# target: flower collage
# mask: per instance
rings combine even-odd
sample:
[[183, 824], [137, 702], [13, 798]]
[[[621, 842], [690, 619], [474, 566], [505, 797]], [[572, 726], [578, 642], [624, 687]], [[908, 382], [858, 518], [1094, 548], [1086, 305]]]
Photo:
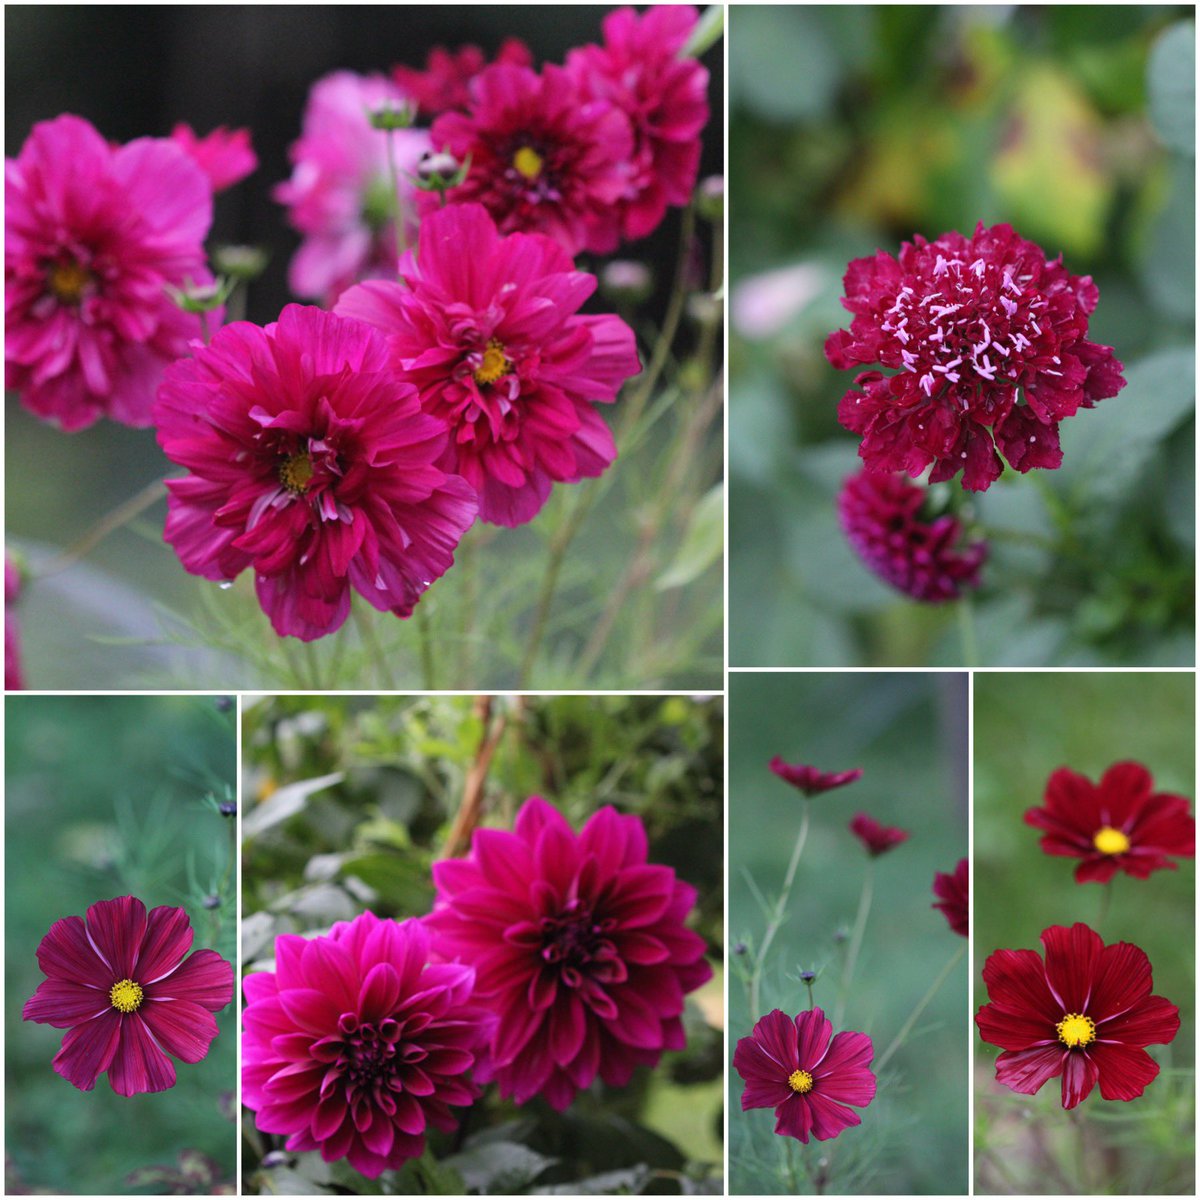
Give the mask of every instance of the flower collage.
[[1185, 5], [693, 4], [15, 6], [6, 8], [3, 857], [5, 1195], [61, 1196], [1196, 1196], [1195, 7]]

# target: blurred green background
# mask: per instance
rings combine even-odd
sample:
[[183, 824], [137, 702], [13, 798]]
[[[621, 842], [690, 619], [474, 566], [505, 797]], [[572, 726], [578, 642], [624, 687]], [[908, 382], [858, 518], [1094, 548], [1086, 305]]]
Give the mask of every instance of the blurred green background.
[[1022, 821], [1025, 810], [1042, 804], [1047, 778], [1064, 765], [1095, 780], [1114, 762], [1133, 758], [1151, 770], [1156, 789], [1192, 797], [1195, 774], [1195, 680], [1191, 673], [976, 674], [974, 692], [974, 932], [977, 1007], [987, 1000], [979, 973], [994, 948], [1043, 948], [1038, 936], [1047, 926], [1085, 921], [1109, 943], [1125, 939], [1145, 949], [1153, 968], [1154, 990], [1180, 1007], [1181, 1030], [1172, 1043], [1148, 1048], [1163, 1070], [1138, 1101], [1105, 1102], [1096, 1090], [1069, 1118], [1063, 1111], [1057, 1079], [1032, 1097], [1020, 1096], [994, 1083], [995, 1047], [976, 1041], [976, 1187], [980, 1192], [1028, 1194], [1105, 1192], [1128, 1195], [1194, 1193], [1194, 1067], [1195, 1045], [1194, 952], [1194, 862], [1180, 859], [1177, 871], [1159, 871], [1146, 880], [1115, 876], [1108, 913], [1101, 922], [1102, 886], [1074, 883], [1075, 859], [1045, 855], [1039, 848], [1040, 832]]
[[[870, 1034], [879, 1057], [947, 962], [966, 944], [931, 905], [934, 873], [951, 871], [967, 852], [967, 683], [965, 674], [738, 674], [730, 675], [729, 941], [751, 946], [762, 941], [764, 921], [748, 880], [771, 901], [778, 894], [799, 827], [802, 796], [767, 770], [773, 754], [831, 771], [863, 767], [861, 781], [812, 799], [812, 821], [787, 918], [769, 954], [759, 1013], [749, 1014], [745, 988], [735, 972], [730, 979], [730, 1049], [773, 1006], [793, 1015], [809, 1007], [798, 971], [827, 968], [815, 985], [815, 1002], [832, 1017], [846, 948], [835, 936], [853, 926], [868, 855], [846, 826], [857, 811], [909, 831], [912, 837], [877, 860], [872, 911], [841, 1027]], [[967, 969], [965, 958], [952, 973], [884, 1072], [875, 1101], [860, 1111], [863, 1123], [830, 1141], [793, 1146], [797, 1159], [830, 1160], [829, 1194], [952, 1194], [966, 1191], [968, 1171], [968, 1030]], [[779, 1169], [786, 1139], [775, 1135], [772, 1110], [740, 1111], [742, 1080], [729, 1068], [730, 1192], [740, 1195], [788, 1192]]]
[[903, 240], [1005, 221], [1101, 288], [1090, 337], [1115, 347], [1129, 382], [1123, 393], [1062, 423], [1064, 467], [1023, 477], [1009, 471], [988, 492], [966, 499], [966, 516], [991, 533], [991, 557], [974, 604], [978, 664], [1189, 665], [1194, 661], [1194, 8], [1179, 6], [738, 6], [730, 10], [730, 230], [732, 402], [730, 420], [730, 661], [746, 665], [968, 665], [952, 607], [919, 606], [878, 580], [854, 556], [837, 525], [833, 501], [844, 479], [859, 467], [856, 436], [838, 427], [835, 408], [855, 374], [833, 370], [822, 355], [825, 336], [851, 320], [839, 303], [846, 263], [881, 248], [895, 255]]
[[[658, 697], [275, 697], [251, 699], [244, 714], [243, 962], [249, 969], [271, 967], [274, 937], [283, 932], [317, 932], [366, 910], [398, 918], [423, 915], [432, 907], [431, 863], [449, 853], [447, 841], [463, 802], [467, 779], [485, 740], [495, 744], [481, 795], [483, 824], [508, 829], [525, 798], [537, 793], [561, 808], [576, 829], [604, 803], [640, 817], [648, 830], [651, 861], [668, 865], [700, 892], [694, 925], [708, 941], [716, 976], [687, 1001], [688, 1048], [667, 1054], [655, 1070], [639, 1070], [629, 1088], [610, 1090], [597, 1082], [560, 1115], [539, 1100], [518, 1109], [486, 1088], [484, 1099], [462, 1113], [457, 1136], [432, 1135], [425, 1158], [387, 1176], [387, 1190], [500, 1193], [547, 1189], [567, 1193], [721, 1191], [722, 1142], [723, 748], [722, 702], [714, 698]], [[369, 1191], [367, 1182], [345, 1164], [324, 1165], [316, 1153], [263, 1159], [285, 1141], [259, 1133], [245, 1113], [243, 1170], [248, 1191]]]
[[[194, 949], [209, 947], [236, 961], [236, 876], [231, 855], [233, 821], [218, 814], [215, 804], [236, 794], [235, 710], [214, 698], [106, 697], [75, 698], [10, 696], [5, 700], [6, 732], [5, 849], [6, 1089], [7, 1193], [163, 1194], [172, 1185], [203, 1194], [234, 1182], [235, 1169], [236, 1016], [233, 1004], [216, 1016], [220, 1033], [200, 1064], [177, 1064], [177, 1084], [165, 1093], [120, 1097], [103, 1075], [89, 1094], [76, 1089], [50, 1068], [66, 1031], [21, 1020], [21, 1007], [44, 977], [35, 958], [36, 947], [57, 918], [83, 914], [95, 901], [133, 893], [147, 905], [184, 906], [195, 931]], [[179, 1171], [183, 1152], [188, 1178], [160, 1177], [136, 1186], [126, 1179], [132, 1172], [159, 1165]], [[204, 907], [205, 896], [216, 896], [218, 908]]]

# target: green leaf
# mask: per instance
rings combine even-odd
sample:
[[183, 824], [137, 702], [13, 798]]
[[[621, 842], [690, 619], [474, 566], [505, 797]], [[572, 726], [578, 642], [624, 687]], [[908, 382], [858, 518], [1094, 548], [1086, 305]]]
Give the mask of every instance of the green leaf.
[[724, 28], [724, 5], [710, 5], [701, 16], [680, 52], [680, 57], [700, 57], [721, 38]]
[[344, 773], [336, 772], [331, 774], [297, 782], [280, 788], [257, 806], [251, 813], [243, 818], [242, 827], [243, 838], [253, 837], [301, 812], [313, 794], [342, 781]]
[[567, 1183], [531, 1189], [531, 1195], [587, 1195], [618, 1194], [635, 1195], [642, 1194], [651, 1177], [650, 1169], [643, 1164], [630, 1168], [607, 1172]]
[[557, 1160], [542, 1155], [522, 1144], [513, 1142], [491, 1142], [468, 1150], [443, 1161], [441, 1167], [456, 1170], [469, 1190], [488, 1195], [511, 1194], [523, 1191], [545, 1170]]
[[724, 547], [724, 484], [716, 485], [699, 500], [691, 515], [680, 546], [672, 563], [656, 582], [656, 590], [661, 591], [684, 586], [696, 579], [710, 566], [720, 558]]
[[1170, 165], [1169, 188], [1165, 207], [1158, 215], [1150, 232], [1149, 246], [1141, 270], [1143, 285], [1159, 310], [1178, 321], [1190, 322], [1194, 316], [1195, 294], [1194, 222], [1195, 218], [1195, 162], [1173, 155]]
[[330, 1194], [327, 1190], [317, 1185], [297, 1171], [286, 1167], [259, 1170], [257, 1177], [260, 1193], [271, 1195], [326, 1195]]
[[1165, 145], [1181, 153], [1194, 157], [1195, 107], [1195, 27], [1193, 21], [1181, 21], [1169, 27], [1160, 35], [1151, 52], [1148, 66], [1147, 85], [1150, 117], [1156, 132]]

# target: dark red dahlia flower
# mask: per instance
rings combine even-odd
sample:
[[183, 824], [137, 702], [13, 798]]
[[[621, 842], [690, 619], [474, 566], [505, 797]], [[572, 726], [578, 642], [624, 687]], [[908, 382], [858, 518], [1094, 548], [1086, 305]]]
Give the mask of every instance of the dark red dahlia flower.
[[897, 827], [884, 826], [866, 814], [860, 812], [849, 822], [849, 828], [854, 835], [859, 838], [872, 857], [877, 857], [905, 841], [911, 836], [908, 832]]
[[533, 796], [518, 813], [513, 832], [476, 830], [469, 858], [433, 864], [437, 901], [427, 921], [440, 954], [474, 965], [478, 974], [477, 995], [499, 1017], [488, 1055], [476, 1078], [497, 1081], [502, 1094], [522, 1104], [540, 1094], [560, 1112], [598, 1075], [611, 1087], [627, 1085], [637, 1065], [655, 1066], [664, 1051], [684, 1047], [683, 998], [711, 978], [703, 939], [684, 926], [697, 894], [669, 868], [647, 863], [647, 837], [640, 819], [604, 806], [575, 834], [563, 816], [543, 800]]
[[982, 972], [990, 1000], [974, 1017], [984, 1040], [1003, 1049], [996, 1061], [996, 1081], [1021, 1094], [1034, 1094], [1049, 1080], [1061, 1076], [1062, 1107], [1071, 1109], [1084, 1100], [1098, 1081], [1104, 1100], [1133, 1100], [1156, 1078], [1160, 1068], [1142, 1047], [1172, 1042], [1180, 1026], [1178, 1008], [1162, 997], [1152, 995], [1151, 965], [1143, 950], [1125, 941], [1106, 946], [1099, 935], [1081, 922], [1070, 928], [1054, 926], [1042, 932], [1046, 962], [1033, 950], [997, 950], [989, 956]]
[[964, 937], [969, 935], [969, 868], [967, 858], [962, 858], [952, 873], [936, 872], [932, 889], [939, 899], [931, 906], [942, 911], [952, 931]]
[[38, 947], [37, 958], [46, 979], [24, 1005], [22, 1019], [69, 1030], [52, 1064], [55, 1072], [82, 1091], [91, 1091], [99, 1075], [107, 1071], [112, 1090], [124, 1096], [167, 1090], [176, 1083], [176, 1071], [168, 1053], [189, 1064], [203, 1060], [219, 1030], [213, 1015], [233, 999], [233, 967], [213, 950], [201, 949], [186, 957], [194, 936], [185, 909], [163, 906], [150, 910], [136, 897], [126, 896], [92, 904], [85, 921], [76, 915], [56, 921]]
[[800, 790], [809, 797], [856, 782], [862, 776], [863, 770], [858, 768], [840, 772], [827, 773], [805, 764], [789, 764], [776, 754], [769, 763], [769, 769], [780, 778]]
[[863, 437], [858, 453], [876, 471], [906, 471], [915, 478], [932, 462], [931, 483], [951, 479], [962, 469], [964, 488], [984, 491], [1003, 470], [999, 452], [1019, 472], [1060, 466], [1059, 421], [1114, 394], [1126, 384], [1112, 349], [1087, 340], [1088, 320], [1100, 295], [1090, 276], [1077, 277], [1007, 225], [984, 228], [981, 222], [970, 239], [952, 231], [929, 243], [921, 235], [903, 244], [898, 260], [882, 251], [849, 264], [843, 306], [855, 315], [849, 331], [837, 330], [825, 341], [826, 358], [840, 370], [874, 362], [895, 373], [862, 372], [839, 406], [840, 424]]
[[408, 617], [425, 589], [452, 565], [454, 548], [475, 517], [477, 503], [467, 482], [434, 466], [446, 443], [445, 423], [420, 411], [417, 393], [393, 372], [385, 339], [368, 325], [313, 308], [291, 305], [265, 329], [243, 321], [221, 328], [210, 343], [168, 369], [154, 411], [159, 443], [168, 457], [191, 472], [171, 481], [165, 536], [189, 571], [212, 580], [231, 580], [247, 568], [254, 569], [257, 594], [277, 633], [312, 640], [338, 629], [348, 616], [352, 589], [377, 609]]
[[204, 173], [214, 192], [225, 190], [251, 174], [258, 167], [258, 159], [252, 147], [249, 129], [228, 130], [226, 126], [220, 126], [201, 139], [187, 123], [179, 123], [172, 129], [171, 140], [181, 147]]
[[864, 1033], [843, 1031], [832, 1037], [832, 1025], [819, 1007], [790, 1018], [777, 1008], [756, 1022], [752, 1035], [738, 1040], [732, 1064], [746, 1083], [741, 1100], [742, 1111], [773, 1106], [777, 1117], [775, 1132], [808, 1143], [810, 1135], [821, 1141], [837, 1137], [844, 1129], [861, 1124], [861, 1116], [846, 1105], [868, 1106], [876, 1094], [876, 1078], [869, 1068], [873, 1053], [872, 1039]]
[[1046, 832], [1039, 842], [1045, 854], [1083, 858], [1075, 873], [1076, 882], [1108, 882], [1119, 870], [1142, 880], [1158, 869], [1176, 869], [1168, 856], [1195, 857], [1195, 824], [1187, 798], [1178, 795], [1154, 792], [1152, 776], [1143, 765], [1133, 762], [1121, 762], [1109, 767], [1098, 784], [1064, 767], [1053, 772], [1046, 786], [1045, 807], [1026, 810], [1025, 822]]
[[401, 282], [372, 281], [349, 290], [338, 302], [336, 312], [368, 322], [385, 332], [399, 376], [419, 389], [422, 410], [449, 424], [452, 434], [438, 465], [465, 478], [478, 493], [481, 519], [510, 527], [530, 521], [544, 505], [554, 483], [601, 475], [617, 455], [612, 435], [595, 405], [614, 401], [623, 382], [640, 370], [633, 331], [615, 315], [580, 315], [576, 312], [597, 285], [594, 276], [577, 270], [562, 246], [542, 235], [515, 234], [501, 238], [487, 212], [477, 204], [452, 205], [427, 216], [421, 224], [418, 255], [404, 258]]
[[418, 920], [395, 922], [365, 913], [350, 922], [337, 922], [326, 937], [279, 936], [275, 941], [276, 971], [251, 973], [244, 979], [243, 1101], [253, 1112], [259, 1130], [288, 1137], [288, 1151], [318, 1150], [326, 1162], [348, 1157], [351, 1166], [371, 1179], [423, 1153], [427, 1127], [451, 1132], [457, 1125], [449, 1106], [470, 1105], [479, 1094], [469, 1077], [480, 1042], [489, 1033], [491, 1016], [471, 1001], [476, 973], [468, 966], [430, 963], [430, 937]]
[[[399, 64], [392, 68], [393, 80], [417, 106], [421, 116], [436, 116], [446, 111], [467, 109], [469, 102], [468, 84], [490, 64], [483, 50], [477, 45], [463, 45], [454, 51], [438, 45], [428, 52], [424, 71]], [[509, 37], [502, 42], [493, 63], [529, 68], [534, 60], [529, 49], [519, 38]]]
[[961, 546], [962, 527], [958, 519], [948, 514], [927, 522], [919, 514], [928, 493], [897, 474], [881, 474], [865, 469], [847, 479], [837, 499], [840, 523], [853, 549], [868, 567], [888, 583], [917, 600], [936, 603], [958, 598], [965, 589], [979, 587], [979, 570], [987, 558], [988, 548], [984, 541]]

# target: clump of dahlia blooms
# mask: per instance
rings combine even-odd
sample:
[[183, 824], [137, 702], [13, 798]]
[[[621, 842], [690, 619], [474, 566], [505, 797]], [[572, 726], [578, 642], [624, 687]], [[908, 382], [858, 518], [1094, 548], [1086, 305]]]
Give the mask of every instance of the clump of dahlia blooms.
[[533, 57], [528, 47], [517, 37], [504, 38], [491, 64], [482, 48], [468, 43], [450, 51], [442, 46], [434, 46], [427, 55], [424, 70], [397, 64], [392, 70], [392, 79], [417, 106], [421, 116], [437, 116], [446, 111], [466, 109], [469, 103], [468, 83], [490, 65], [497, 64], [525, 67], [532, 66]]

